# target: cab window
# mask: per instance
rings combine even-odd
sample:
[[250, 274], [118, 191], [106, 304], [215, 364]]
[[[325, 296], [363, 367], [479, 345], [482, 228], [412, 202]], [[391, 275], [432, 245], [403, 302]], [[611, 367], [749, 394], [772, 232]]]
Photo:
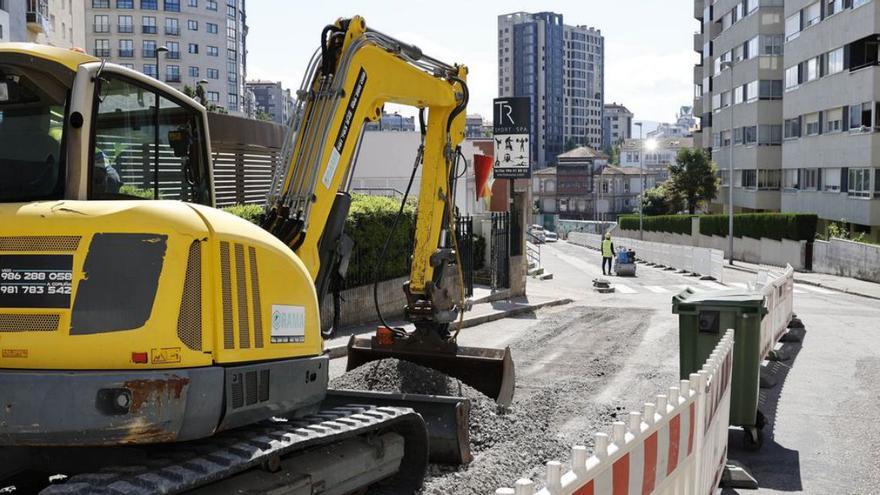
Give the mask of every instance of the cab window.
[[148, 87], [118, 75], [104, 73], [100, 77], [96, 93], [95, 116], [90, 185], [90, 198], [95, 199], [154, 199], [179, 200], [210, 205], [211, 199], [207, 161], [202, 148], [203, 137], [200, 114], [194, 110], [160, 94]]

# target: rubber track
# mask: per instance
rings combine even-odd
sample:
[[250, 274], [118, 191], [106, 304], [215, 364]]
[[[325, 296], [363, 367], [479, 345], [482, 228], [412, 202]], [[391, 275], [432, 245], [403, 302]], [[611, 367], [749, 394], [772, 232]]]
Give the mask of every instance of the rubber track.
[[38, 493], [43, 495], [129, 495], [176, 494], [227, 478], [262, 464], [267, 459], [318, 445], [324, 445], [378, 430], [396, 423], [405, 422], [417, 416], [411, 409], [395, 407], [374, 407], [359, 405], [337, 407], [320, 411], [312, 415], [285, 422], [267, 422], [222, 433], [206, 439], [174, 445], [168, 448], [151, 450], [142, 465], [109, 466], [97, 472], [73, 475], [64, 483], [50, 486]]

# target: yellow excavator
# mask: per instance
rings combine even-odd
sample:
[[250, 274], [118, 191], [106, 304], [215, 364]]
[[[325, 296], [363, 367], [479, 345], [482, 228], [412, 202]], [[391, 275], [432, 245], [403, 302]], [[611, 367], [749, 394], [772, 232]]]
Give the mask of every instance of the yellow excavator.
[[[0, 43], [0, 480], [27, 472], [66, 473], [67, 481], [40, 488], [45, 493], [177, 493], [226, 482], [219, 491], [236, 490], [233, 480], [260, 494], [283, 482], [287, 493], [348, 493], [381, 481], [393, 493], [410, 493], [421, 485], [429, 449], [424, 420], [403, 397], [328, 392], [328, 356], [324, 352], [318, 305], [334, 272], [344, 271], [351, 246], [343, 231], [358, 146], [366, 122], [378, 120], [385, 102], [419, 108], [423, 140], [413, 172], [421, 165], [418, 214], [406, 311], [416, 330], [381, 326], [372, 339], [353, 338], [349, 345], [349, 368], [378, 358], [397, 357], [440, 369], [506, 404], [512, 399], [514, 382], [509, 350], [458, 347], [450, 327], [464, 309], [452, 220], [454, 187], [468, 97], [465, 66], [442, 63], [410, 45], [369, 28], [359, 16], [326, 26], [298, 93], [297, 110], [268, 197], [264, 229], [215, 208], [207, 111], [192, 99], [153, 78], [75, 51], [28, 44]], [[246, 478], [257, 467], [287, 476]], [[421, 399], [428, 410], [445, 400]]]

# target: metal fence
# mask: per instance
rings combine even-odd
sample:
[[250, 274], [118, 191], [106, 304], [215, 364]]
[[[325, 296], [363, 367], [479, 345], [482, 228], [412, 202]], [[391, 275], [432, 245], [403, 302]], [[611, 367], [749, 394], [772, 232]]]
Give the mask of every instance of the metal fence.
[[509, 288], [510, 284], [509, 269], [510, 237], [510, 214], [507, 212], [493, 212], [491, 218], [491, 285], [492, 289]]
[[465, 290], [465, 296], [469, 297], [473, 296], [474, 282], [474, 244], [473, 219], [470, 215], [463, 217], [457, 217], [455, 226], [457, 243], [459, 251], [459, 257], [461, 261], [462, 274], [464, 278], [463, 282]]

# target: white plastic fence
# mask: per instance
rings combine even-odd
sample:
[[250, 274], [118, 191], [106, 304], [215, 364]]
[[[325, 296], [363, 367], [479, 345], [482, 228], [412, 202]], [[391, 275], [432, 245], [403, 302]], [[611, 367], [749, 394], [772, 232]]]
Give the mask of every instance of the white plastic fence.
[[[628, 238], [614, 238], [615, 249], [627, 248], [635, 251], [637, 259], [647, 262], [709, 277], [723, 283], [724, 273], [723, 267], [724, 255], [722, 251], [708, 248], [703, 248], [642, 241]], [[574, 244], [599, 250], [601, 247], [602, 235], [577, 232], [571, 232], [568, 236], [568, 242]]]
[[[596, 433], [594, 455], [589, 456], [585, 446], [576, 446], [572, 449], [570, 470], [564, 473], [560, 461], [547, 462], [546, 485], [537, 495], [596, 495], [639, 494], [700, 495], [712, 493], [718, 486], [726, 462], [729, 419], [731, 377], [733, 358], [734, 330], [728, 330], [700, 371], [670, 388], [667, 394], [657, 395], [654, 403], [645, 403], [644, 412], [629, 412], [629, 425], [623, 422], [613, 422], [611, 435]], [[513, 488], [498, 488], [495, 495], [536, 495], [535, 482], [520, 478]]]
[[775, 272], [763, 270], [758, 273], [755, 288], [763, 292], [768, 312], [761, 321], [761, 356], [765, 357], [786, 330], [793, 315], [793, 295], [794, 271], [791, 265], [787, 265], [786, 269], [782, 272]]

